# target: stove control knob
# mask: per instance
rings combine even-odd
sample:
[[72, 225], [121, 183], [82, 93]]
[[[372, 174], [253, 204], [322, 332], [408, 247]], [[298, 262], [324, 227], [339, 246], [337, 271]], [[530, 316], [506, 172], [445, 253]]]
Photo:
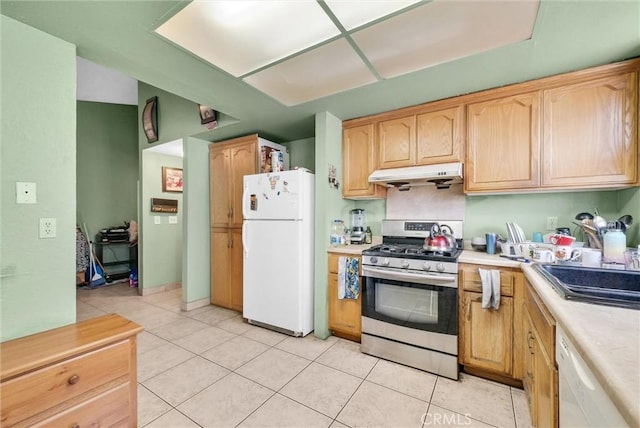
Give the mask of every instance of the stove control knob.
[[388, 266], [390, 264], [390, 260], [388, 258], [384, 258], [381, 262], [381, 265], [386, 266]]
[[429, 263], [425, 262], [423, 264], [423, 270], [427, 271], [427, 272], [431, 270], [432, 266]]
[[438, 272], [443, 272], [445, 270], [445, 266], [441, 263], [437, 263], [436, 268]]
[[401, 267], [406, 269], [409, 268], [410, 263], [409, 262], [408, 260], [403, 260], [401, 263]]
[[370, 256], [370, 262], [373, 264], [377, 264], [378, 262], [378, 258], [376, 256], [372, 256], [371, 258]]

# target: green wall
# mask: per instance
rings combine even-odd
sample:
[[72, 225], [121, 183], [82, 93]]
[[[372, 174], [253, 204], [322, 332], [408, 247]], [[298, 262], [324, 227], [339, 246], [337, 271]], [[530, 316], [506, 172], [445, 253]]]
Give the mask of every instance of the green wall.
[[[0, 218], [0, 342], [72, 323], [76, 321], [75, 258], [76, 183], [76, 60], [75, 46], [0, 14], [1, 53], [1, 106], [2, 118], [0, 136], [1, 213]], [[37, 186], [37, 204], [16, 204], [16, 181], [34, 182]], [[56, 218], [57, 237], [52, 239], [38, 239], [39, 218]]]
[[[516, 194], [511, 195], [467, 196], [465, 213], [464, 238], [469, 239], [478, 236], [483, 236], [487, 232], [497, 232], [507, 237], [505, 222], [515, 222], [521, 226], [529, 239], [534, 231], [548, 232], [546, 228], [546, 217], [551, 216], [558, 217], [558, 226], [568, 226], [573, 231], [577, 226], [571, 222], [579, 212], [588, 212], [593, 213], [597, 208], [601, 216], [611, 221], [615, 220], [623, 214], [640, 215], [639, 202], [640, 198], [638, 188], [619, 191], [596, 191], [572, 192]], [[634, 234], [633, 242], [637, 242], [637, 235]], [[633, 214], [635, 204], [635, 214]]]
[[209, 174], [209, 142], [187, 137], [184, 141], [184, 170], [183, 217], [184, 221], [183, 228], [184, 242], [182, 256], [183, 261], [182, 282], [183, 301], [188, 303], [210, 298], [210, 217]]
[[306, 138], [308, 139], [297, 140], [289, 142], [283, 143], [284, 146], [288, 148], [290, 157], [290, 168], [297, 167], [295, 166], [306, 168], [315, 173], [315, 138]]
[[[182, 223], [184, 207], [182, 193], [168, 192], [162, 192], [162, 167], [168, 167], [183, 168], [183, 158], [156, 153], [147, 150], [142, 152], [142, 170], [141, 179], [143, 186], [141, 201], [140, 222], [146, 226], [139, 237], [143, 251], [142, 262], [139, 266], [139, 283], [143, 290], [172, 284], [181, 281], [182, 275]], [[151, 212], [151, 198], [174, 199], [178, 201], [178, 214]], [[170, 216], [177, 216], [177, 224], [169, 224]], [[160, 218], [160, 224], [154, 224], [154, 217]]]
[[137, 189], [139, 161], [138, 156], [137, 127], [137, 106], [90, 102], [77, 102], [77, 150], [76, 154], [77, 166], [77, 221], [80, 226], [85, 222], [92, 241], [100, 228], [121, 225], [126, 221], [137, 220]]
[[329, 241], [331, 222], [337, 218], [347, 219], [349, 210], [354, 208], [354, 201], [342, 199], [341, 188], [335, 189], [330, 186], [328, 180], [328, 171], [330, 163], [337, 168], [338, 177], [342, 177], [342, 124], [340, 120], [328, 112], [323, 112], [316, 115], [316, 139], [315, 152], [316, 168], [315, 175], [316, 181], [315, 210], [315, 266], [314, 335], [320, 338], [329, 337], [328, 319], [327, 274], [328, 267], [327, 252]]
[[631, 247], [636, 247], [640, 246], [640, 187], [635, 187], [633, 188], [617, 191], [618, 201], [617, 205], [618, 207], [618, 218], [623, 215], [628, 214], [632, 216], [634, 222], [627, 232], [627, 245]]

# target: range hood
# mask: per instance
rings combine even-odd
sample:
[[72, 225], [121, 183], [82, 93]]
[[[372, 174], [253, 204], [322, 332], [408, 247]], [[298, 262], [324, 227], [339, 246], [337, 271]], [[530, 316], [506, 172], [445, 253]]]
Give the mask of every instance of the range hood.
[[400, 190], [408, 190], [411, 186], [430, 185], [434, 185], [440, 189], [449, 188], [451, 184], [462, 183], [462, 163], [456, 162], [443, 164], [376, 170], [368, 178], [369, 182], [386, 186], [391, 188], [396, 187]]

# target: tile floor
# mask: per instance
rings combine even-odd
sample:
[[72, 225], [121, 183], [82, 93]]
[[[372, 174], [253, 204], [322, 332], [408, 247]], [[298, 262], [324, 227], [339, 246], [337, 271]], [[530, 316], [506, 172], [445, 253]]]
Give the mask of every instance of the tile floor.
[[175, 290], [141, 297], [124, 282], [91, 290], [77, 289], [77, 312], [78, 321], [113, 312], [138, 322], [146, 329], [138, 337], [138, 426], [151, 428], [224, 427], [429, 427], [444, 426], [499, 427], [530, 427], [526, 399], [522, 390], [463, 374], [458, 382], [359, 353], [359, 344], [333, 337], [323, 341], [314, 337], [296, 338], [247, 324], [236, 311], [210, 306], [187, 312], [180, 312], [181, 290]]

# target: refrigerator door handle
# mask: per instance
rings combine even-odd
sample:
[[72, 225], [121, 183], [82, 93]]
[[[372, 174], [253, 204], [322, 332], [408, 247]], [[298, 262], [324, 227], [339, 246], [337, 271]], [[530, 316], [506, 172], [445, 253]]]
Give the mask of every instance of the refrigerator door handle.
[[247, 218], [246, 201], [248, 192], [248, 188], [245, 183], [244, 187], [243, 185], [242, 206], [242, 212], [243, 218]]
[[242, 238], [243, 252], [245, 256], [245, 258], [248, 254], [248, 248], [246, 240], [246, 229], [247, 225], [246, 221], [243, 221], [242, 226]]

